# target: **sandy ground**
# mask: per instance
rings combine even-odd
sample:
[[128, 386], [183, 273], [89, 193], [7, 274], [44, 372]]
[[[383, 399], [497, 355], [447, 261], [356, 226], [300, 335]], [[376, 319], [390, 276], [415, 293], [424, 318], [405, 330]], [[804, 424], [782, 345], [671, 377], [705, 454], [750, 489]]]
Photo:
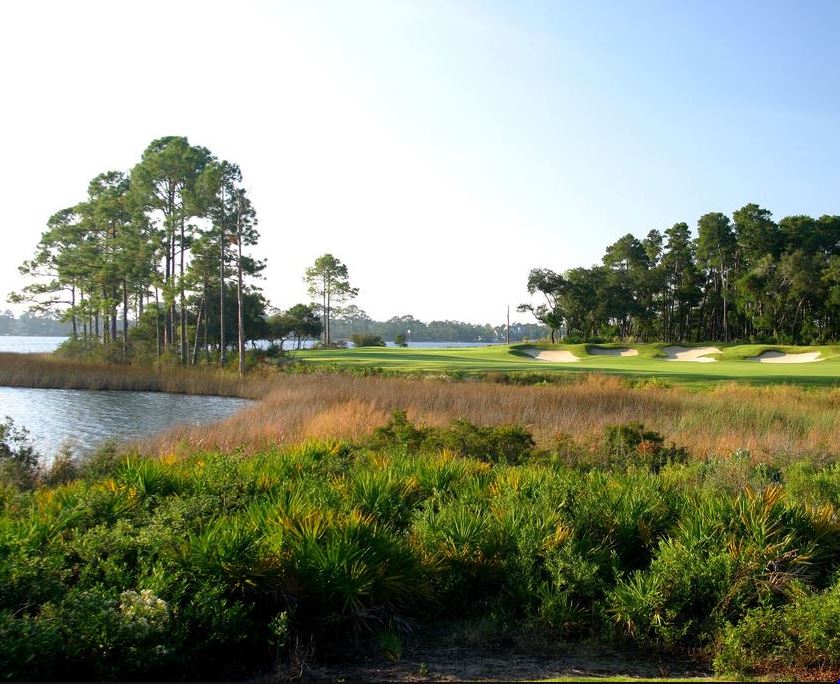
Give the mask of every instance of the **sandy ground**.
[[564, 363], [571, 362], [576, 362], [580, 360], [579, 357], [574, 356], [571, 352], [562, 350], [541, 350], [533, 348], [524, 350], [528, 354], [541, 361], [550, 362], [560, 362]]
[[775, 351], [767, 351], [756, 357], [747, 358], [748, 361], [755, 361], [763, 363], [803, 363], [820, 361], [820, 352], [786, 353]]
[[721, 353], [717, 347], [710, 347], [690, 348], [678, 346], [667, 346], [662, 349], [667, 361], [715, 362], [717, 360], [706, 355], [713, 353]]
[[589, 347], [588, 352], [593, 355], [617, 356], [622, 357], [638, 356], [638, 350], [626, 348], [611, 348]]

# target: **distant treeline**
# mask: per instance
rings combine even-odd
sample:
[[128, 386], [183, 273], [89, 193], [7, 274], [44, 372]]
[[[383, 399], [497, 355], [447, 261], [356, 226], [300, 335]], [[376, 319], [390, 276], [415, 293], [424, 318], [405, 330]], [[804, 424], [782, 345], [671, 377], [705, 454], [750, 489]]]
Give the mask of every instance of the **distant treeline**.
[[58, 318], [49, 316], [40, 316], [27, 312], [16, 318], [12, 311], [7, 310], [0, 315], [0, 335], [39, 336], [69, 336], [72, 329], [70, 322], [62, 322]]
[[[409, 315], [391, 317], [386, 321], [374, 321], [358, 308], [351, 305], [340, 316], [331, 322], [331, 338], [336, 339], [349, 339], [353, 334], [368, 333], [381, 336], [383, 340], [394, 341], [398, 335], [402, 335], [412, 342], [433, 341], [456, 342], [504, 342], [506, 338], [506, 325], [477, 324], [451, 320], [424, 322]], [[545, 338], [548, 334], [548, 328], [542, 324], [511, 322], [510, 341], [534, 340]]]
[[778, 343], [819, 343], [840, 340], [840, 216], [826, 214], [817, 219], [805, 215], [789, 216], [775, 222], [770, 211], [750, 203], [729, 216], [714, 211], [699, 218], [695, 238], [686, 223], [678, 223], [664, 231], [651, 230], [643, 240], [628, 234], [606, 248], [601, 265], [571, 269], [560, 274], [548, 269], [533, 269], [528, 277], [528, 292], [544, 297], [540, 304], [522, 304], [519, 310], [529, 310], [551, 329], [552, 339], [558, 331], [569, 340], [613, 339], [651, 341], [739, 340]]

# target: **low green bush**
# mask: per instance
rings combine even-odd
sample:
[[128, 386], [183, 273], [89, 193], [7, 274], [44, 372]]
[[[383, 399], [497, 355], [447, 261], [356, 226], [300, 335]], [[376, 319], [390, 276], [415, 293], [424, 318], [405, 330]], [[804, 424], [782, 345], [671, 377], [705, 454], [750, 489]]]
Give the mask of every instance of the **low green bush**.
[[689, 457], [686, 449], [673, 444], [666, 446], [662, 435], [654, 431], [646, 429], [642, 423], [636, 422], [629, 422], [624, 424], [609, 426], [604, 430], [603, 439], [603, 445], [606, 454], [612, 464], [639, 465], [657, 474], [664, 466], [673, 463], [685, 463]]
[[372, 448], [385, 449], [399, 446], [411, 451], [436, 452], [447, 450], [460, 455], [494, 463], [520, 463], [533, 455], [536, 445], [530, 433], [520, 426], [512, 425], [490, 426], [477, 426], [465, 420], [457, 420], [445, 427], [422, 427], [411, 424], [403, 410], [396, 410], [386, 424], [376, 429], [370, 441]]
[[728, 625], [721, 635], [714, 663], [716, 671], [726, 674], [733, 673], [761, 676], [795, 673], [800, 675], [807, 672], [819, 673], [819, 679], [836, 679], [840, 670], [840, 582], [823, 593], [799, 592], [791, 603], [781, 607], [758, 607], [750, 611], [738, 623]]
[[351, 341], [355, 347], [385, 347], [386, 345], [385, 341], [378, 335], [367, 333], [355, 333], [351, 335]]
[[638, 424], [609, 432], [610, 460], [581, 467], [539, 457], [526, 431], [457, 423], [441, 428], [417, 427], [397, 412], [367, 445], [328, 440], [272, 449], [250, 456], [199, 452], [183, 460], [103, 452], [66, 477], [28, 487], [0, 484], [0, 677], [7, 679], [247, 678], [279, 667], [299, 671], [302, 653], [312, 648], [316, 657], [374, 650], [396, 659], [415, 632], [453, 620], [488, 645], [525, 631], [543, 639], [623, 639], [627, 645], [705, 657], [723, 674], [825, 675], [840, 668], [840, 529], [836, 467], [816, 464], [755, 464], [745, 457], [687, 462], [672, 456], [650, 460], [637, 447], [646, 442], [665, 448], [663, 439]]

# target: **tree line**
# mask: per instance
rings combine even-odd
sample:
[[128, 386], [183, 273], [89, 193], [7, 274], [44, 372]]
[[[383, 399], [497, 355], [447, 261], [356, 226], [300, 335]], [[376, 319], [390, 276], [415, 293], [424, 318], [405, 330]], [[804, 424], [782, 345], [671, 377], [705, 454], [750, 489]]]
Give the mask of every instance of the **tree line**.
[[18, 317], [10, 310], [5, 310], [0, 316], [0, 335], [31, 336], [68, 336], [71, 332], [69, 323], [62, 321], [57, 314], [45, 315], [39, 315], [28, 311], [24, 312]]
[[816, 218], [804, 215], [787, 216], [776, 222], [770, 211], [751, 202], [729, 216], [719, 212], [705, 213], [697, 222], [695, 237], [686, 223], [677, 223], [664, 231], [652, 230], [641, 240], [628, 233], [606, 248], [601, 264], [589, 268], [579, 267], [560, 273], [544, 268], [532, 269], [527, 280], [528, 293], [541, 297], [541, 303], [520, 304], [519, 311], [530, 311], [549, 328], [552, 341], [560, 334], [568, 340], [590, 341], [600, 339], [652, 341], [744, 341], [811, 344], [840, 340], [840, 216], [826, 215]]
[[[410, 315], [395, 316], [383, 321], [374, 321], [362, 310], [352, 305], [343, 310], [333, 323], [333, 336], [338, 339], [348, 339], [354, 334], [365, 333], [377, 335], [386, 340], [395, 340], [400, 335], [405, 336], [407, 341], [418, 342], [432, 341], [453, 342], [504, 342], [506, 338], [506, 324], [495, 325], [470, 323], [456, 320], [434, 320], [425, 322]], [[548, 331], [544, 325], [532, 323], [511, 322], [510, 341], [534, 340], [544, 338]]]
[[[236, 164], [216, 158], [207, 148], [190, 144], [186, 137], [172, 136], [153, 140], [131, 171], [107, 171], [91, 179], [86, 197], [74, 205], [52, 214], [32, 257], [19, 268], [22, 274], [34, 280], [10, 300], [29, 303], [33, 311], [44, 313], [58, 311], [70, 324], [70, 334], [84, 351], [99, 347], [108, 358], [127, 360], [132, 352], [136, 355], [150, 354], [186, 365], [197, 363], [200, 351], [209, 359], [212, 349], [221, 364], [231, 346], [239, 349], [241, 371], [243, 345], [250, 334], [259, 334], [265, 303], [258, 289], [247, 281], [259, 276], [265, 264], [246, 253], [259, 239], [256, 213], [242, 184], [242, 172]], [[137, 323], [130, 334], [129, 321]]]

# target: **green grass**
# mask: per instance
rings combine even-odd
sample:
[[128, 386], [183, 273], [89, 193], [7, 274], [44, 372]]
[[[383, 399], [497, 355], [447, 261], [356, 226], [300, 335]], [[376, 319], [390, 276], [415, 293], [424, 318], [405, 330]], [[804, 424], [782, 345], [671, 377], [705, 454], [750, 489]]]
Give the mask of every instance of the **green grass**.
[[[553, 345], [543, 344], [438, 349], [366, 348], [340, 350], [315, 350], [296, 353], [294, 358], [310, 364], [325, 366], [373, 368], [407, 372], [476, 374], [490, 372], [513, 373], [571, 373], [594, 372], [639, 378], [652, 376], [673, 382], [701, 386], [733, 381], [754, 384], [791, 384], [807, 386], [840, 386], [840, 345], [801, 347], [777, 345], [684, 345], [689, 346], [717, 346], [722, 352], [715, 363], [680, 362], [665, 360], [661, 350], [666, 344]], [[765, 364], [745, 360], [769, 350], [775, 350], [793, 353], [820, 351], [823, 361], [801, 364]], [[537, 360], [525, 352], [528, 347], [572, 351], [581, 361], [567, 363], [554, 363]], [[589, 354], [588, 349], [593, 346], [612, 348], [632, 348], [640, 351], [636, 357], [612, 357]]]

